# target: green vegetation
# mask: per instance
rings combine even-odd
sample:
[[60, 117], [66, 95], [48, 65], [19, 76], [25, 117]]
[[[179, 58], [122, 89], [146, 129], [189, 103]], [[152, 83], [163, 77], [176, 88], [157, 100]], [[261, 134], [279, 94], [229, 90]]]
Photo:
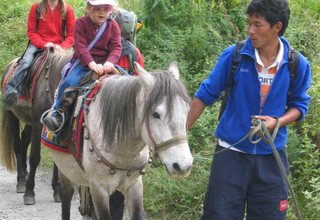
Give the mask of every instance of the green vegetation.
[[[135, 11], [144, 24], [138, 35], [137, 43], [145, 59], [146, 69], [151, 70], [165, 67], [172, 61], [178, 61], [182, 76], [192, 96], [203, 79], [207, 77], [217, 58], [224, 48], [237, 41], [246, 38], [246, 23], [245, 8], [248, 1], [232, 0], [195, 0], [185, 1], [163, 0], [120, 0], [120, 5], [127, 9]], [[290, 180], [298, 199], [303, 218], [311, 220], [320, 218], [320, 181], [319, 124], [320, 104], [319, 97], [320, 85], [319, 81], [320, 73], [319, 54], [320, 44], [320, 2], [316, 0], [303, 0], [295, 1], [291, 0], [291, 20], [285, 36], [291, 43], [294, 48], [304, 52], [312, 64], [313, 82], [309, 92], [312, 97], [309, 113], [303, 123], [289, 128], [289, 135], [288, 148], [291, 171]], [[182, 180], [175, 180], [169, 179], [163, 168], [156, 161], [152, 163], [144, 177], [145, 207], [150, 219], [158, 220], [163, 219], [175, 219], [180, 220], [199, 219], [202, 210], [202, 206], [215, 144], [212, 135], [217, 123], [218, 104], [207, 109], [190, 132], [189, 141], [195, 160], [194, 167], [189, 178]], [[12, 59], [21, 55], [27, 43], [26, 34], [26, 22], [28, 9], [34, 1], [28, 0], [13, 1], [9, 0], [2, 0], [0, 4], [0, 71]], [[69, 0], [68, 2], [74, 7], [77, 17], [83, 14], [84, 0]], [[293, 206], [291, 204], [288, 215], [288, 220], [295, 219]], [[43, 161], [50, 161], [46, 154], [42, 155]]]

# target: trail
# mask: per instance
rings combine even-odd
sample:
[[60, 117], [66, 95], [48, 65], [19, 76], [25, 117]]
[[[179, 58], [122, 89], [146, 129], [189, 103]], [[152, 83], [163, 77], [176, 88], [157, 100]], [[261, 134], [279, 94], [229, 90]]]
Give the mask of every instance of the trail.
[[[35, 181], [36, 181], [35, 185], [36, 203], [35, 205], [23, 205], [23, 193], [16, 193], [16, 173], [10, 173], [6, 171], [2, 164], [0, 164], [0, 220], [56, 220], [61, 219], [61, 203], [54, 202], [53, 195], [53, 191], [51, 187], [51, 180], [52, 174], [38, 168]], [[71, 219], [78, 220], [82, 218], [78, 210], [79, 201], [79, 197], [76, 192], [72, 200], [71, 215]]]

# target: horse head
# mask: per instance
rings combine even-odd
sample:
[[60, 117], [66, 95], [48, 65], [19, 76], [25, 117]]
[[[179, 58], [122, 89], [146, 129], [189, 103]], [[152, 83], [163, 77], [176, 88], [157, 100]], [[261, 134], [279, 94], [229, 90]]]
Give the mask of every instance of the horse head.
[[140, 97], [140, 103], [136, 106], [143, 106], [143, 123], [141, 131], [143, 140], [150, 146], [153, 146], [154, 151], [165, 166], [168, 172], [171, 176], [176, 178], [183, 177], [187, 177], [190, 173], [193, 161], [187, 138], [187, 117], [189, 109], [190, 98], [184, 85], [179, 80], [179, 71], [176, 63], [172, 63], [166, 71], [157, 70], [151, 75], [136, 63], [136, 68], [142, 83], [142, 91]]

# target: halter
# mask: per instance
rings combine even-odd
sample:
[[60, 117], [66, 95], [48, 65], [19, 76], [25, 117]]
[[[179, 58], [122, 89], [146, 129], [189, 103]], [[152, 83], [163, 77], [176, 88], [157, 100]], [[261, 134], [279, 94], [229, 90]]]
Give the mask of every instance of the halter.
[[188, 139], [186, 135], [177, 136], [172, 138], [168, 140], [157, 144], [155, 141], [151, 131], [150, 122], [149, 117], [147, 117], [146, 122], [146, 127], [148, 135], [154, 147], [155, 155], [158, 156], [158, 153], [161, 151], [171, 148], [171, 147], [180, 144], [189, 142], [188, 141]]

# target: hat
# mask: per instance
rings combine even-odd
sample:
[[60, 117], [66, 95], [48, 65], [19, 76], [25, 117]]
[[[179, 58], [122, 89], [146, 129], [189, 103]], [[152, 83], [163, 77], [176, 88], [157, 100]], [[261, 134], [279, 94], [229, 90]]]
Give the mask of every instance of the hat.
[[92, 5], [108, 5], [117, 6], [117, 0], [87, 0], [88, 3]]

